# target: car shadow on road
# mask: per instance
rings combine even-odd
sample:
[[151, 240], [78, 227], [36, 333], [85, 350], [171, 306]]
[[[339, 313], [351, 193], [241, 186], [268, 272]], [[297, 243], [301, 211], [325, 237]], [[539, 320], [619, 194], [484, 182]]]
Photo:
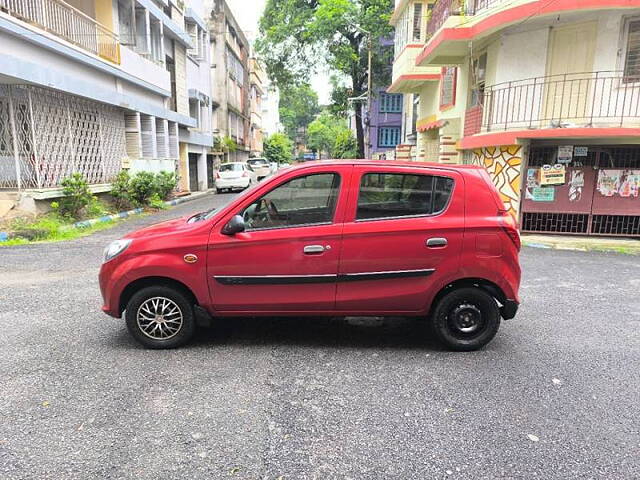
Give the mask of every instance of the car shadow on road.
[[199, 330], [192, 342], [185, 348], [218, 345], [266, 345], [314, 347], [394, 348], [405, 349], [435, 350], [440, 351], [444, 350], [430, 334], [427, 322], [415, 319], [394, 317], [382, 318], [353, 317], [345, 318], [293, 317], [253, 317], [251, 318], [234, 318], [216, 319], [214, 327]]

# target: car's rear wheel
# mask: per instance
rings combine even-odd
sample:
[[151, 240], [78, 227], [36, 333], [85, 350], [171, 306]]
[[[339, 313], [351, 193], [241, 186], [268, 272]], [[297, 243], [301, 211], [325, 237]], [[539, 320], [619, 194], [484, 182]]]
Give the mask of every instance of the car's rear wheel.
[[500, 313], [497, 303], [493, 297], [481, 289], [472, 287], [467, 287], [453, 290], [440, 299], [433, 312], [432, 319], [434, 332], [440, 341], [449, 348], [456, 351], [471, 351], [479, 349], [488, 344], [495, 337], [500, 325]]
[[189, 298], [182, 292], [176, 289], [164, 286], [152, 286], [142, 289], [133, 295], [127, 305], [125, 314], [127, 326], [131, 334], [136, 340], [147, 348], [160, 349], [176, 348], [185, 344], [189, 341], [195, 332], [196, 326], [193, 310], [193, 305]]

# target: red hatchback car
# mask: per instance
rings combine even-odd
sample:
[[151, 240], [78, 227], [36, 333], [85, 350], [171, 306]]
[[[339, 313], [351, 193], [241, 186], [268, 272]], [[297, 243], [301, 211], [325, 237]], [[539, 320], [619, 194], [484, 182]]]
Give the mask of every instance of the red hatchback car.
[[104, 312], [118, 318], [125, 314], [127, 326], [137, 341], [150, 348], [171, 348], [185, 344], [194, 334], [198, 325], [207, 325], [216, 317], [245, 316], [404, 316], [428, 318], [437, 337], [451, 350], [475, 350], [487, 344], [495, 335], [502, 319], [514, 318], [519, 304], [518, 291], [521, 272], [518, 260], [520, 241], [516, 223], [506, 209], [484, 168], [472, 166], [448, 166], [437, 164], [364, 161], [315, 162], [287, 169], [242, 194], [221, 209], [161, 223], [132, 233], [106, 247], [100, 278]]

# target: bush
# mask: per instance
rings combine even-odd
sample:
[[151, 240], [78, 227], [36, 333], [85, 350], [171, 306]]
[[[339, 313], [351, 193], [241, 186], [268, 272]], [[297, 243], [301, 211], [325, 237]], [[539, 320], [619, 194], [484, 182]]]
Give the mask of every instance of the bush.
[[156, 192], [161, 200], [167, 200], [176, 187], [177, 185], [177, 178], [175, 174], [176, 173], [163, 171], [156, 174], [155, 178], [156, 188]]
[[59, 200], [59, 210], [62, 215], [76, 219], [80, 217], [82, 211], [91, 201], [93, 196], [89, 189], [88, 183], [84, 179], [80, 173], [74, 173], [69, 177], [65, 178], [62, 182], [64, 196]]
[[95, 218], [104, 216], [110, 214], [109, 208], [105, 203], [95, 196], [94, 195], [86, 208], [86, 214], [88, 218]]
[[129, 197], [132, 203], [137, 206], [143, 206], [148, 205], [150, 198], [156, 191], [156, 183], [154, 173], [142, 171], [132, 177], [129, 183]]
[[161, 210], [163, 210], [167, 208], [165, 204], [163, 199], [157, 194], [159, 193], [155, 193], [150, 197], [149, 202], [149, 206], [154, 209]]
[[112, 183], [112, 187], [111, 194], [114, 200], [114, 205], [119, 211], [127, 209], [131, 207], [130, 186], [130, 182], [131, 178], [127, 170], [122, 170], [120, 172]]

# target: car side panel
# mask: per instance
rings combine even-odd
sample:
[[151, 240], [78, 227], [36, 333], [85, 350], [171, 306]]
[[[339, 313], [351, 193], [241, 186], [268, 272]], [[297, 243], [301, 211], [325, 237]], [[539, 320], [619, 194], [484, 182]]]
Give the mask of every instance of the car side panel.
[[[359, 280], [338, 283], [336, 302], [336, 310], [362, 313], [366, 312], [389, 311], [398, 313], [409, 312], [427, 312], [429, 305], [428, 294], [451, 272], [458, 272], [464, 232], [464, 197], [465, 185], [462, 175], [456, 172], [419, 169], [376, 167], [355, 167], [350, 190], [355, 193], [350, 196], [347, 219], [344, 226], [342, 253], [340, 261], [340, 276], [376, 272], [395, 272], [391, 278], [367, 280], [365, 275]], [[448, 206], [441, 215], [367, 221], [356, 221], [355, 217], [361, 176], [370, 172], [393, 173], [426, 174], [453, 177], [456, 184]], [[442, 248], [427, 248], [426, 241], [431, 238], [446, 238], [448, 243]]]

